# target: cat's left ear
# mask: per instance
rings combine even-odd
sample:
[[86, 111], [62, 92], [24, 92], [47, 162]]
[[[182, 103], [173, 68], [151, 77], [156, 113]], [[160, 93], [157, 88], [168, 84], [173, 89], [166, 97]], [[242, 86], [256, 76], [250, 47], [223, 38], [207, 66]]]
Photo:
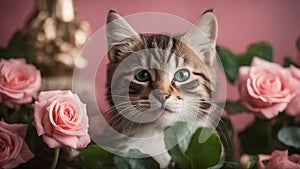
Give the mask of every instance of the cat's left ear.
[[218, 28], [217, 20], [213, 10], [207, 10], [197, 19], [193, 26], [190, 27], [187, 32], [183, 35], [182, 40], [185, 43], [204, 61], [207, 65], [212, 65], [215, 57], [216, 53], [215, 49], [217, 36]]
[[139, 35], [129, 24], [121, 15], [116, 12], [112, 10], [110, 10], [108, 14], [107, 19], [106, 31], [108, 44], [109, 52], [109, 58], [111, 62], [117, 62], [123, 59], [122, 53], [124, 53], [130, 51], [133, 46], [137, 44], [140, 40], [140, 36]]

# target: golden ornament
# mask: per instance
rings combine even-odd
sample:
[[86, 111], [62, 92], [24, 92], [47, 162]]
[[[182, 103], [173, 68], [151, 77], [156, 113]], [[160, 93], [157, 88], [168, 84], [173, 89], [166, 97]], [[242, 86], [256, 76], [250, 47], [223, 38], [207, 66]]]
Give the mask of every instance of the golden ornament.
[[42, 76], [67, 76], [72, 75], [75, 66], [79, 68], [85, 67], [88, 63], [79, 55], [84, 44], [87, 40], [91, 32], [90, 26], [87, 21], [80, 21], [74, 9], [73, 0], [36, 0], [36, 8], [34, 14], [28, 21], [24, 29], [24, 37], [27, 43], [33, 49], [33, 56], [32, 61], [42, 72]]

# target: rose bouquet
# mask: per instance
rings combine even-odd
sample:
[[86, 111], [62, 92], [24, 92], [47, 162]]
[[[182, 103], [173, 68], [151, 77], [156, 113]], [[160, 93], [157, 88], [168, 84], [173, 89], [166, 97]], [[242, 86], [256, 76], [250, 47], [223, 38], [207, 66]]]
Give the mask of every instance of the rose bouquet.
[[[78, 149], [86, 147], [90, 143], [90, 139], [87, 133], [88, 125], [88, 119], [85, 105], [80, 100], [78, 96], [70, 91], [46, 91], [40, 92], [42, 84], [42, 79], [40, 71], [30, 63], [30, 49], [26, 46], [20, 33], [18, 31], [14, 36], [6, 49], [1, 49], [0, 70], [0, 155], [0, 168], [6, 169], [18, 167], [21, 168], [39, 168], [48, 167], [52, 164], [52, 168], [56, 167], [60, 148], [63, 147], [69, 149]], [[44, 164], [49, 161], [40, 161], [39, 156], [48, 156], [48, 151], [43, 151], [49, 149], [55, 149], [56, 150], [50, 151], [50, 164]], [[52, 158], [52, 151], [55, 156]], [[37, 165], [33, 163], [42, 163]]]
[[[81, 102], [79, 96], [69, 91], [56, 90], [39, 92], [41, 85], [41, 76], [39, 71], [23, 59], [0, 59], [0, 79], [1, 83], [0, 98], [1, 103], [0, 140], [1, 145], [0, 158], [0, 164], [2, 169], [8, 169], [17, 167], [22, 168], [56, 168], [59, 158], [60, 148], [64, 148], [69, 152], [80, 148], [80, 162], [74, 168], [118, 168], [159, 168], [159, 164], [151, 157], [143, 158], [131, 158], [113, 154], [102, 147], [95, 144], [88, 145], [91, 141], [88, 132], [88, 119], [86, 105]], [[222, 150], [220, 138], [215, 132], [208, 128], [193, 128], [193, 125], [187, 123], [179, 122], [165, 130], [165, 145], [170, 147], [169, 153], [174, 160], [169, 168], [192, 168], [192, 166], [204, 169], [218, 164], [220, 160]], [[52, 161], [51, 166], [43, 161], [39, 161], [39, 156], [43, 156], [47, 154], [38, 152], [37, 147], [39, 143], [46, 144], [48, 149], [55, 149], [51, 155]], [[188, 129], [191, 133], [184, 138], [184, 143], [173, 147], [174, 141], [181, 141], [180, 132], [183, 136]], [[200, 143], [199, 138], [202, 132], [210, 133], [209, 137]], [[129, 150], [128, 154], [139, 154], [144, 156], [144, 154], [138, 150]], [[67, 164], [66, 166], [62, 165], [58, 165], [59, 168], [72, 167]], [[203, 159], [208, 152], [212, 155]], [[211, 147], [215, 147], [213, 151], [209, 151]]]
[[[223, 47], [218, 46], [217, 50], [224, 68], [225, 73], [229, 81], [236, 84], [240, 95], [237, 101], [225, 101], [225, 110], [228, 115], [223, 117], [217, 128], [218, 133], [208, 128], [193, 128], [190, 123], [179, 122], [166, 128], [164, 132], [164, 139], [171, 161], [168, 168], [173, 169], [201, 169], [212, 168], [235, 169], [268, 169], [275, 168], [300, 169], [300, 70], [298, 65], [286, 58], [283, 66], [273, 62], [273, 50], [270, 44], [263, 42], [250, 45], [246, 52], [241, 54], [236, 54]], [[21, 36], [17, 33], [6, 49], [1, 49], [0, 74], [0, 168], [6, 169], [13, 168], [67, 168], [102, 169], [125, 169], [129, 168], [136, 169], [158, 169], [159, 165], [152, 157], [136, 158], [111, 153], [106, 147], [102, 147], [92, 142], [88, 133], [88, 119], [86, 106], [77, 95], [68, 90], [40, 91], [42, 81], [41, 72], [31, 65], [28, 49], [22, 40]], [[252, 121], [241, 131], [236, 131], [232, 124], [231, 117], [245, 113], [252, 116]], [[136, 149], [128, 150], [128, 154], [146, 155]], [[205, 140], [201, 140], [203, 133], [210, 133]], [[225, 157], [222, 158], [222, 148], [225, 148]], [[237, 142], [241, 142], [238, 150]], [[185, 135], [183, 139], [178, 136]], [[186, 129], [190, 129], [187, 134]]]
[[237, 85], [240, 98], [236, 101], [226, 101], [225, 109], [230, 116], [234, 116], [243, 113], [248, 113], [247, 117], [251, 119], [243, 130], [238, 133], [241, 148], [240, 153], [243, 154], [240, 159], [242, 168], [258, 168], [263, 169], [278, 168], [291, 168], [295, 169], [300, 168], [300, 104], [299, 94], [300, 92], [300, 70], [298, 65], [288, 58], [284, 59], [284, 66], [272, 62], [273, 58], [273, 50], [271, 45], [265, 42], [250, 45], [246, 52], [241, 54], [236, 54], [223, 47], [218, 47], [218, 52], [221, 60], [228, 59], [224, 66], [225, 72], [229, 80]]

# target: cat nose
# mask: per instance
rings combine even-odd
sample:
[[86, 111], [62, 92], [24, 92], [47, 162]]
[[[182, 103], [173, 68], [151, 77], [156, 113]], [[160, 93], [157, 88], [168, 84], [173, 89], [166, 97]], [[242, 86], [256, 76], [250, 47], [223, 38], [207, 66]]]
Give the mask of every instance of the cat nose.
[[161, 103], [163, 104], [170, 96], [171, 95], [161, 90], [155, 90], [151, 92], [153, 93], [152, 94], [154, 97], [155, 98]]
[[157, 100], [160, 100], [158, 101], [162, 103], [162, 104], [171, 96], [167, 94], [160, 94], [156, 96]]

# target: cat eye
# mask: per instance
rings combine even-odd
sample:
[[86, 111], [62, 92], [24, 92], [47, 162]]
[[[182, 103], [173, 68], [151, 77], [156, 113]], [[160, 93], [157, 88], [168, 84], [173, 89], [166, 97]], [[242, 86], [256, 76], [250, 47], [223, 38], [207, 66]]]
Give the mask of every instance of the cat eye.
[[174, 80], [179, 82], [183, 82], [189, 79], [190, 75], [190, 73], [188, 69], [181, 69], [177, 71], [176, 71], [174, 75]]
[[146, 82], [150, 80], [151, 78], [150, 74], [147, 70], [143, 69], [143, 70], [138, 71], [134, 77], [137, 81], [144, 82]]

